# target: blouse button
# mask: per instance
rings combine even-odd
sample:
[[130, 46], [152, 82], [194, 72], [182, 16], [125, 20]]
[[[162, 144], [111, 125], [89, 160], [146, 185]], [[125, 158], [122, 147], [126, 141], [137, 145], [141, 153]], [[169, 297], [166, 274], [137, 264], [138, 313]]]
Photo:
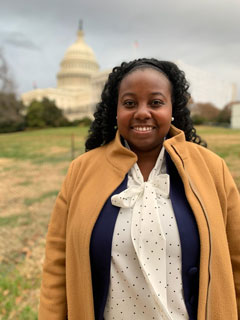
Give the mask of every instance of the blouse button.
[[194, 305], [195, 299], [194, 295], [193, 297], [192, 295], [189, 301], [190, 304], [193, 305]]
[[197, 274], [198, 270], [198, 268], [197, 267], [193, 267], [189, 269], [188, 272], [189, 276], [193, 276]]

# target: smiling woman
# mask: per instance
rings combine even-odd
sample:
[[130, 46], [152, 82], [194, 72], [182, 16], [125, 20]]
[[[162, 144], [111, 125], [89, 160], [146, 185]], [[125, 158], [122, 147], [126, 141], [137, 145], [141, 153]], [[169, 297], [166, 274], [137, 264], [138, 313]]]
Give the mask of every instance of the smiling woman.
[[[164, 139], [169, 131], [172, 117], [171, 84], [165, 75], [160, 72], [145, 66], [140, 67], [142, 68], [131, 72], [125, 76], [120, 85], [119, 90], [117, 109], [117, 123], [119, 132], [122, 137], [127, 140], [132, 151], [136, 153], [138, 157], [138, 164], [144, 173], [146, 181], [157, 159], [163, 143]], [[146, 153], [152, 164], [149, 168], [148, 172], [144, 170], [145, 164], [143, 159], [143, 167], [141, 168], [142, 159]]]
[[40, 300], [39, 319], [102, 320], [149, 320], [153, 319], [182, 320], [186, 319], [211, 320], [237, 320], [240, 315], [240, 246], [240, 197], [232, 178], [223, 160], [205, 148], [206, 144], [195, 132], [187, 105], [190, 97], [184, 73], [174, 63], [152, 59], [139, 59], [114, 68], [103, 90], [86, 143], [86, 152], [72, 162], [52, 214], [48, 232]]

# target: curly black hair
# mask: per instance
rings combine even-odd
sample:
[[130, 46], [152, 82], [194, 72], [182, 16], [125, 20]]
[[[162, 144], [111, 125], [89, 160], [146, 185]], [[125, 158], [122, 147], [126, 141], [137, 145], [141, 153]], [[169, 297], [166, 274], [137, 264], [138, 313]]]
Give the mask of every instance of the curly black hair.
[[124, 62], [119, 66], [113, 68], [103, 89], [101, 96], [101, 101], [97, 104], [95, 113], [94, 114], [94, 120], [91, 125], [85, 145], [87, 151], [108, 143], [114, 139], [116, 134], [117, 126], [116, 113], [117, 115], [118, 92], [120, 83], [125, 76], [136, 69], [141, 68], [151, 68], [156, 69], [167, 77], [172, 86], [172, 115], [174, 118], [173, 124], [178, 128], [184, 131], [185, 135], [187, 141], [191, 141], [200, 145], [207, 146], [206, 142], [201, 139], [201, 137], [196, 134], [196, 130], [193, 126], [192, 120], [190, 116], [190, 112], [187, 106], [190, 98], [189, 85], [185, 77], [185, 73], [178, 68], [176, 64], [168, 61], [160, 61], [153, 58], [149, 59], [145, 58], [141, 58], [130, 62]]

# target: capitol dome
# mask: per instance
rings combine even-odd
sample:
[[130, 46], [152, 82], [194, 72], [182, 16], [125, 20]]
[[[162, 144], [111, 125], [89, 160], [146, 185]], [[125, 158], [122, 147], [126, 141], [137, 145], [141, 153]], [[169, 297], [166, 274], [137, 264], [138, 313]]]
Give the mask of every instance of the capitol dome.
[[99, 101], [102, 90], [109, 74], [110, 70], [99, 71], [99, 66], [93, 51], [86, 43], [84, 39], [84, 34], [82, 28], [82, 23], [80, 23], [76, 41], [67, 49], [60, 64], [60, 69], [57, 75], [57, 88], [48, 88], [42, 89], [38, 88], [22, 94], [21, 98], [24, 104], [27, 106], [34, 100], [41, 101], [46, 97], [50, 100], [54, 101], [57, 106], [63, 110], [65, 116], [70, 120], [81, 119], [85, 117], [93, 118], [93, 114], [95, 111], [96, 105]]
[[91, 85], [91, 77], [99, 71], [99, 66], [93, 51], [86, 43], [84, 39], [84, 35], [81, 24], [77, 34], [77, 39], [67, 50], [60, 64], [60, 70], [57, 76], [57, 87], [64, 89], [73, 89], [84, 90]]

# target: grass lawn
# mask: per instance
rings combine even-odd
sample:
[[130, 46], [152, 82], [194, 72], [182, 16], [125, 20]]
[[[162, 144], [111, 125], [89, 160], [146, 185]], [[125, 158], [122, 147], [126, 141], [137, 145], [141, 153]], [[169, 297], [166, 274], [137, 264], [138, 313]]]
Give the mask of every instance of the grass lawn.
[[[0, 320], [12, 319], [29, 320], [37, 320], [37, 312], [41, 271], [44, 254], [45, 239], [49, 218], [55, 199], [72, 158], [77, 156], [84, 151], [84, 142], [88, 129], [83, 127], [76, 128], [60, 128], [5, 134], [0, 134], [0, 226], [1, 230], [0, 235]], [[74, 142], [74, 153], [72, 146]]]
[[53, 163], [71, 160], [71, 152], [72, 136], [74, 136], [75, 149], [77, 150], [74, 156], [76, 156], [84, 151], [84, 140], [87, 135], [87, 128], [83, 127], [72, 127], [68, 128], [52, 128], [43, 130], [27, 131], [18, 133], [4, 134], [0, 134], [0, 158], [6, 158], [20, 160], [29, 160], [33, 163]]
[[196, 128], [198, 133], [208, 144], [208, 148], [216, 153], [225, 160], [230, 170], [237, 185], [240, 191], [240, 130], [226, 129], [228, 128], [212, 127], [200, 126]]
[[[80, 127], [76, 128], [71, 127], [31, 131], [0, 135], [0, 226], [1, 230], [0, 235], [0, 320], [12, 319], [29, 320], [37, 320], [37, 312], [42, 265], [44, 257], [45, 238], [50, 214], [56, 197], [71, 160], [84, 151], [84, 141], [87, 134], [87, 128]], [[197, 127], [198, 133], [208, 142], [209, 148], [225, 159], [240, 190], [240, 130], [206, 127]], [[72, 152], [72, 137], [74, 137], [74, 156]]]

